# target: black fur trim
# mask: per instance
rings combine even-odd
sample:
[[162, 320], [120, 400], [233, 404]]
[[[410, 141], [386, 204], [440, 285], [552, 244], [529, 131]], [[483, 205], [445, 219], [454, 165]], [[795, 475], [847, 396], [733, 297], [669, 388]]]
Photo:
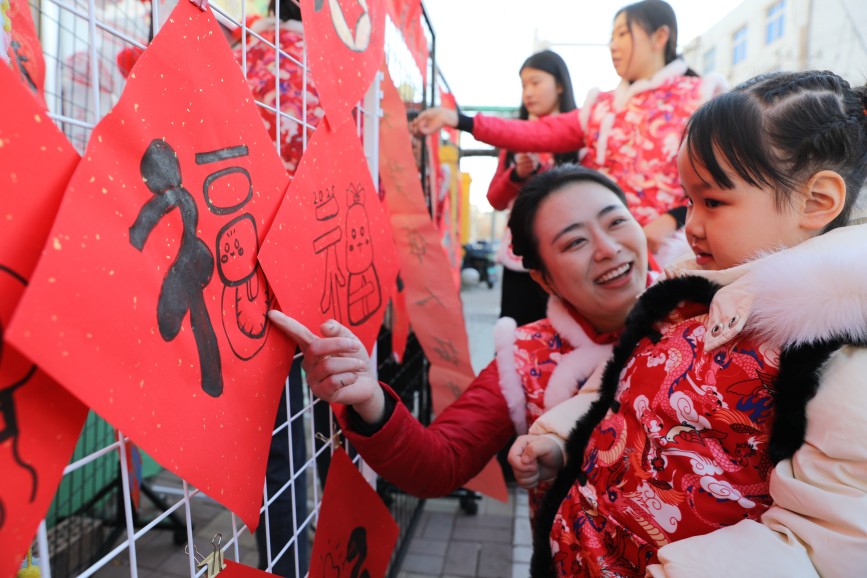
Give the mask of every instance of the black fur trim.
[[684, 301], [688, 301], [708, 305], [720, 286], [700, 277], [681, 277], [660, 282], [647, 290], [638, 301], [628, 317], [624, 331], [614, 348], [603, 374], [600, 395], [571, 431], [566, 443], [567, 464], [560, 472], [547, 493], [537, 514], [533, 535], [533, 553], [531, 561], [530, 574], [532, 578], [547, 578], [554, 575], [550, 536], [556, 514], [576, 480], [586, 484], [586, 475], [582, 469], [584, 453], [592, 433], [614, 403], [621, 373], [633, 351], [642, 338], [658, 334], [653, 325], [664, 319]]
[[850, 337], [836, 337], [802, 345], [787, 347], [780, 353], [780, 365], [774, 388], [774, 420], [769, 442], [769, 454], [773, 464], [792, 457], [804, 442], [807, 426], [807, 404], [817, 393], [825, 365], [833, 353], [848, 344], [866, 346], [865, 342], [853, 343]]

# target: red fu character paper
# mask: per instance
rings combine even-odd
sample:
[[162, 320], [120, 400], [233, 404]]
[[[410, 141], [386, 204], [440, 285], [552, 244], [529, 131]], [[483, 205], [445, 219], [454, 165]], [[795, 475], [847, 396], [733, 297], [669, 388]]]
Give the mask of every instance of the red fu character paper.
[[352, 330], [369, 351], [375, 342], [395, 280], [397, 261], [392, 233], [366, 163], [354, 123], [345, 123], [333, 129], [328, 116], [314, 134], [302, 159], [275, 221], [265, 240], [259, 259], [270, 280], [284, 312], [315, 330], [326, 320], [334, 319]]
[[0, 228], [0, 473], [0, 577], [13, 576], [32, 540], [39, 522], [45, 515], [74, 449], [88, 411], [87, 407], [58, 385], [8, 343], [2, 341], [17, 305], [33, 272], [67, 184], [79, 160], [79, 156], [49, 118], [43, 108], [10, 68], [0, 63], [0, 111], [0, 172], [0, 216], [4, 224]]
[[300, 0], [310, 68], [323, 107], [333, 127], [353, 119], [349, 114], [371, 84], [384, 56], [385, 9], [382, 0]]
[[159, 462], [235, 512], [252, 528], [258, 523], [267, 456], [278, 400], [290, 362], [289, 342], [271, 328], [265, 313], [274, 305], [273, 295], [255, 256], [286, 189], [286, 174], [231, 52], [212, 14], [181, 1], [134, 69], [117, 106], [95, 127], [83, 160], [73, 176], [40, 263], [11, 330], [11, 342]]
[[311, 557], [309, 576], [326, 578], [359, 577], [380, 578], [384, 576], [398, 535], [399, 529], [388, 509], [351, 461], [346, 452], [339, 448], [333, 454], [324, 491], [319, 520]]

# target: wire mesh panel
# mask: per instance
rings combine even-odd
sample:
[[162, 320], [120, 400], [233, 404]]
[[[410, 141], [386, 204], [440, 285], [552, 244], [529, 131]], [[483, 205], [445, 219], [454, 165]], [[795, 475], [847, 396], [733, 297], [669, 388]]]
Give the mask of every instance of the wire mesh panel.
[[[330, 455], [343, 441], [328, 405], [312, 397], [296, 360], [286, 382], [274, 428], [259, 526], [255, 537], [235, 515], [146, 456], [121, 432], [91, 413], [48, 515], [40, 526], [34, 548], [44, 576], [203, 576], [207, 569], [199, 567], [197, 551], [207, 552], [214, 537], [221, 534], [219, 545], [229, 559], [287, 576], [306, 576]], [[29, 0], [44, 52], [46, 67], [45, 93], [50, 115], [80, 153], [85, 150], [93, 128], [119, 99], [132, 65], [164, 22], [176, 0]], [[287, 20], [277, 29], [273, 19], [248, 20], [247, 5], [268, 5], [267, 0], [211, 0], [260, 108], [264, 121], [290, 176], [323, 114], [308, 69], [300, 22]], [[423, 422], [431, 414], [426, 361], [418, 343], [411, 338], [402, 363], [397, 363], [391, 353], [388, 315], [377, 346], [379, 371]], [[387, 18], [386, 56], [391, 76], [401, 89], [409, 111], [423, 108], [432, 92], [395, 26]], [[376, 487], [402, 528], [390, 572], [394, 576], [423, 500], [404, 495], [382, 480]], [[357, 128], [375, 181], [378, 164], [379, 79], [356, 109]], [[277, 14], [292, 0], [278, 0], [274, 7]]]

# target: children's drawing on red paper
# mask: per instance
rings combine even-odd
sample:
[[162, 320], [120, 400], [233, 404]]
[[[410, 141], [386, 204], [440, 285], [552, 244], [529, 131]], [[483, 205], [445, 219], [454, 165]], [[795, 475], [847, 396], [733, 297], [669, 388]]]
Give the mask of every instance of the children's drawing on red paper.
[[315, 133], [289, 187], [284, 201], [262, 248], [259, 258], [284, 312], [309, 327], [315, 328], [328, 319], [335, 319], [351, 328], [368, 349], [372, 347], [380, 327], [397, 272], [393, 235], [372, 181], [353, 123], [345, 123], [333, 129], [327, 119]]
[[237, 513], [252, 528], [257, 524], [273, 420], [291, 357], [288, 340], [270, 330], [265, 313], [275, 305], [268, 282], [257, 261], [258, 249], [284, 195], [288, 179], [243, 77], [212, 13], [181, 1], [137, 63], [115, 108], [93, 129], [84, 158], [72, 178], [45, 251], [9, 333], [13, 343], [164, 466]]
[[382, 293], [374, 259], [374, 248], [370, 223], [365, 207], [365, 192], [363, 184], [350, 183], [347, 189], [346, 244], [346, 259], [348, 274], [348, 318], [350, 326], [358, 326], [375, 314], [382, 307]]
[[380, 578], [384, 576], [397, 538], [399, 529], [384, 503], [352, 463], [346, 452], [339, 448], [333, 454], [324, 492], [317, 532], [313, 547], [309, 576], [313, 578]]

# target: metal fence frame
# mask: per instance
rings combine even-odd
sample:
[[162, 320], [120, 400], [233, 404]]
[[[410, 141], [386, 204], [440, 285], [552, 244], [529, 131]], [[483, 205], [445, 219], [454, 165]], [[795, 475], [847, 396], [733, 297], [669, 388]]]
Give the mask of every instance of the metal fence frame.
[[[42, 577], [100, 576], [108, 565], [128, 563], [131, 578], [156, 574], [140, 567], [136, 545], [159, 529], [171, 530], [175, 545], [187, 544], [189, 576], [203, 576], [207, 569], [196, 567], [194, 520], [202, 504], [225, 509], [173, 474], [161, 474], [154, 485], [141, 487], [154, 512], [147, 520], [132, 504], [130, 478], [126, 464], [131, 447], [129, 439], [91, 413], [72, 462], [64, 469], [64, 480], [47, 517], [40, 523], [33, 550], [40, 555]], [[50, 116], [82, 152], [92, 130], [119, 95], [123, 83], [113, 60], [119, 48], [132, 47], [144, 49], [157, 30], [160, 18], [158, 1], [151, 4], [150, 10], [139, 0], [29, 0], [41, 38], [46, 62], [46, 96]], [[339, 443], [352, 451], [337, 435], [323, 436], [316, 431], [314, 413], [327, 414], [327, 431], [335, 431], [337, 424], [324, 402], [314, 399], [304, 383], [304, 402], [301, 408], [291, 408], [287, 396], [286, 407], [288, 419], [274, 428], [273, 436], [288, 436], [289, 445], [302, 442], [308, 450], [305, 462], [298, 464], [290, 457], [291, 476], [275, 494], [269, 496], [266, 483], [263, 509], [268, 570], [294, 546], [299, 535], [314, 526], [321, 502], [321, 480], [316, 465], [331, 454]], [[424, 424], [429, 420], [431, 404], [427, 376], [427, 361], [417, 342], [411, 338], [403, 364], [397, 364], [392, 355], [387, 323], [381, 332], [376, 350], [380, 375], [391, 384]], [[435, 60], [435, 37], [425, 12], [422, 18], [431, 51], [427, 84], [393, 24], [387, 18], [386, 51], [388, 65], [395, 82], [410, 86], [414, 95], [420, 89], [420, 107], [435, 104], [438, 72]], [[310, 511], [299, 520], [293, 507], [292, 539], [278, 551], [271, 545], [269, 510], [286, 491], [295, 499], [296, 484], [303, 475], [312, 494]], [[424, 501], [404, 494], [383, 480], [374, 483], [402, 528], [388, 576], [396, 576], [405, 550]], [[381, 79], [377, 78], [358, 107], [358, 129], [375, 183], [378, 178], [378, 124]], [[241, 542], [248, 529], [232, 514], [220, 546], [229, 558], [241, 562]], [[257, 101], [258, 105], [277, 113], [278, 124], [290, 120], [303, 126], [304, 144], [316, 128], [306, 123], [306, 91], [303, 120], [281, 112], [278, 98], [276, 108]], [[293, 440], [293, 422], [302, 420], [305, 440]], [[305, 565], [295, 558], [295, 576], [307, 575]], [[254, 32], [243, 25], [242, 47]], [[278, 47], [271, 44], [279, 58], [293, 58]], [[308, 74], [306, 49], [303, 62], [295, 62]], [[213, 10], [232, 20], [231, 16], [212, 4]], [[112, 532], [102, 531], [102, 525], [112, 525]], [[74, 493], [86, 489], [76, 502]], [[363, 472], [369, 470], [355, 457]], [[239, 23], [246, 22], [243, 8]]]

